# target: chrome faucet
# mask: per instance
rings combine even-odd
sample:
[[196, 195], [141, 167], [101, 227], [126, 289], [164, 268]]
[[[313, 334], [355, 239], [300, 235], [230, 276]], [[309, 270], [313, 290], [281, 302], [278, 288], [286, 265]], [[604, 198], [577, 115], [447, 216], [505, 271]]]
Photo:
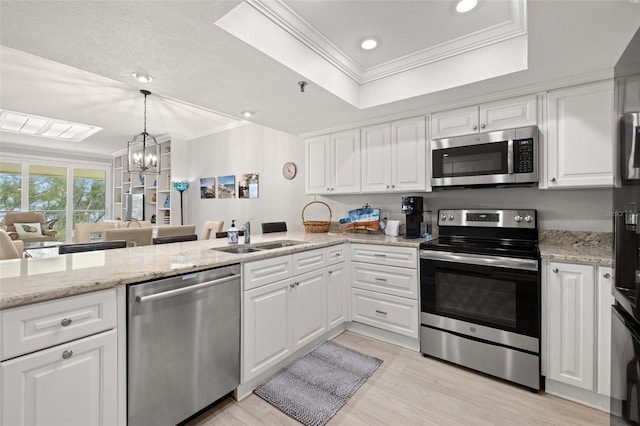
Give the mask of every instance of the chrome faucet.
[[250, 222], [252, 218], [246, 221], [243, 226], [244, 228], [244, 244], [250, 244], [250, 237], [251, 229]]

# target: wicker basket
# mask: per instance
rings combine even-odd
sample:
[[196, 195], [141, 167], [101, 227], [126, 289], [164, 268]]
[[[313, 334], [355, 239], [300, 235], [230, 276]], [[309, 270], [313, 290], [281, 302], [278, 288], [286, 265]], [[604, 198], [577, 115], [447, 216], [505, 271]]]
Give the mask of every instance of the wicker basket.
[[[328, 232], [330, 228], [332, 213], [331, 209], [328, 204], [320, 201], [312, 201], [304, 206], [302, 213], [302, 219], [304, 227], [306, 232], [311, 233], [321, 233]], [[311, 205], [316, 203], [325, 205], [329, 211], [329, 221], [308, 221], [304, 219], [304, 213], [307, 207]]]

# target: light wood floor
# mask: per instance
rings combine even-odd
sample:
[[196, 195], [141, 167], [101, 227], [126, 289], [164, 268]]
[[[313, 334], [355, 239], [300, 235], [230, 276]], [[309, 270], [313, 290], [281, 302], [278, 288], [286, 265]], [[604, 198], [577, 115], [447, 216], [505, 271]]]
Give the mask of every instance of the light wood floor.
[[[336, 342], [350, 348], [379, 358], [384, 361], [381, 366], [330, 421], [329, 425], [561, 425], [609, 425], [609, 417], [607, 413], [541, 392], [535, 394], [524, 388], [431, 358], [425, 358], [421, 354], [350, 332], [345, 332], [335, 338]], [[300, 425], [296, 422], [253, 394], [239, 402], [230, 398], [223, 400], [188, 424], [192, 426], [235, 425]]]

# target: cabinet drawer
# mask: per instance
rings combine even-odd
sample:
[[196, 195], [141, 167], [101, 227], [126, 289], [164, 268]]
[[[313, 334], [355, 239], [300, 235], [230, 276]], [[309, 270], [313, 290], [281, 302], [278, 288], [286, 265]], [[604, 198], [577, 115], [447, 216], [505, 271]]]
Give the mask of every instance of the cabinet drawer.
[[291, 277], [293, 273], [292, 255], [283, 256], [244, 264], [243, 275], [244, 290], [249, 290], [267, 284]]
[[328, 247], [326, 250], [327, 254], [327, 266], [337, 264], [346, 261], [346, 247], [345, 243], [340, 245]]
[[293, 275], [296, 275], [326, 267], [327, 262], [326, 261], [327, 253], [325, 249], [318, 249], [292, 254], [293, 266]]
[[360, 262], [373, 263], [378, 265], [395, 266], [409, 268], [417, 268], [417, 262], [418, 252], [417, 248], [390, 246], [362, 244], [351, 244], [351, 260], [355, 262]]
[[352, 310], [353, 316], [352, 320], [358, 322], [414, 338], [418, 338], [419, 323], [418, 314], [418, 301], [355, 288], [352, 291]]
[[417, 286], [418, 281], [416, 269], [392, 267], [365, 263], [352, 262], [352, 287], [361, 288], [366, 290], [375, 291], [387, 294], [409, 298], [417, 300]]
[[116, 289], [111, 289], [76, 296], [9, 309], [1, 312], [2, 332], [2, 360], [6, 359], [83, 337], [116, 327]]

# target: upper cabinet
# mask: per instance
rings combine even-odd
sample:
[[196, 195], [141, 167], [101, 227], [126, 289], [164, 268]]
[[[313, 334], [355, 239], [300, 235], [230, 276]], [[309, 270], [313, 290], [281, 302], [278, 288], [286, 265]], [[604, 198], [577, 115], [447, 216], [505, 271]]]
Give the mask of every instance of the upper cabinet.
[[440, 112], [432, 114], [431, 139], [437, 139], [471, 134], [481, 132], [486, 132], [503, 129], [537, 125], [537, 110], [536, 95], [531, 95], [457, 109]]
[[613, 81], [606, 81], [550, 91], [548, 97], [547, 169], [547, 188], [603, 187], [612, 186], [614, 173], [613, 150], [615, 137], [613, 99]]
[[382, 192], [421, 191], [426, 190], [426, 177], [427, 173], [426, 160], [426, 118], [423, 116], [361, 128], [362, 176], [362, 193]]
[[361, 192], [360, 159], [360, 129], [355, 129], [342, 132], [310, 138], [305, 141], [305, 155], [306, 169], [305, 182], [307, 194], [323, 194], [356, 193]]

